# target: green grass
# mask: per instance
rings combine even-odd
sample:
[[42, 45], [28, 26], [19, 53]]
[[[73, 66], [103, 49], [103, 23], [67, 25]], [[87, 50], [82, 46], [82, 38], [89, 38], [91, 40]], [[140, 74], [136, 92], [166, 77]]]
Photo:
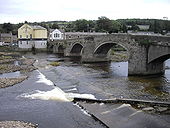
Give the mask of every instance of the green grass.
[[61, 64], [58, 62], [51, 62], [50, 65], [55, 66], [59, 66]]
[[0, 60], [8, 59], [12, 59], [14, 57], [10, 56], [6, 56], [2, 55], [1, 57], [0, 55]]

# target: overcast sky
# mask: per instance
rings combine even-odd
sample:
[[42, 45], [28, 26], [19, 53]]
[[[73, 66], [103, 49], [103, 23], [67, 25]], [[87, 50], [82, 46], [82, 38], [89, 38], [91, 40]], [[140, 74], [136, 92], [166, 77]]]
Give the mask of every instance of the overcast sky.
[[17, 23], [26, 21], [31, 22], [48, 21], [59, 20], [63, 20], [70, 21], [80, 19], [95, 20], [99, 18], [97, 17], [104, 16], [105, 16], [111, 19], [130, 18], [150, 18], [161, 19], [164, 17], [168, 17], [170, 20], [170, 0], [0, 0], [0, 23], [9, 22], [13, 23]]

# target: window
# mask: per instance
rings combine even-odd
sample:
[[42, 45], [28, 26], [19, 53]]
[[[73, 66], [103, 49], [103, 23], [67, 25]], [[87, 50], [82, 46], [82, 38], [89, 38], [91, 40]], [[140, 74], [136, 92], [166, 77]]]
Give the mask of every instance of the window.
[[25, 37], [28, 38], [28, 35]]
[[30, 34], [30, 38], [32, 39], [32, 34]]
[[20, 35], [20, 38], [22, 38], [22, 35]]

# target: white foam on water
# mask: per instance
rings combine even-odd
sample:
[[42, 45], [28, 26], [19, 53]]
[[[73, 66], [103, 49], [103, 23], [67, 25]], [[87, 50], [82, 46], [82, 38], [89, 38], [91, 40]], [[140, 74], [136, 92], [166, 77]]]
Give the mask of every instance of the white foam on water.
[[[96, 99], [94, 95], [90, 94], [86, 94], [70, 93], [66, 93], [58, 87], [55, 87], [55, 88], [49, 91], [43, 91], [37, 90], [32, 92], [26, 93], [23, 94], [18, 97], [22, 97], [32, 99], [48, 100], [64, 101], [63, 102], [73, 101], [75, 97], [76, 98], [83, 98], [92, 99]], [[40, 79], [36, 82], [39, 83], [45, 83], [47, 85], [54, 85], [52, 81], [48, 80], [40, 71], [38, 71], [39, 73], [38, 78]]]
[[39, 74], [37, 78], [39, 78], [39, 80], [35, 82], [38, 83], [44, 83], [48, 85], [54, 85], [52, 81], [48, 80], [45, 76], [46, 75], [43, 75], [38, 69]]
[[64, 90], [67, 92], [73, 91], [77, 91], [77, 88], [71, 88], [73, 89]]
[[33, 92], [23, 94], [19, 97], [22, 97], [32, 99], [48, 100], [53, 100], [67, 102], [69, 101], [65, 95], [65, 94], [61, 89], [56, 87], [57, 88], [52, 89], [54, 90], [47, 91], [43, 91], [37, 90]]
[[79, 98], [92, 99], [96, 99], [94, 95], [90, 94], [86, 94], [72, 93], [66, 93], [66, 97], [69, 99]]
[[43, 91], [37, 90], [29, 93], [25, 93], [19, 96], [20, 97], [22, 97], [32, 99], [48, 100], [53, 100], [67, 102], [71, 101], [70, 102], [74, 100], [74, 98], [83, 98], [92, 99], [96, 99], [94, 95], [90, 94], [86, 94], [70, 93], [66, 93], [59, 88], [57, 87], [55, 87], [55, 88], [49, 91]]

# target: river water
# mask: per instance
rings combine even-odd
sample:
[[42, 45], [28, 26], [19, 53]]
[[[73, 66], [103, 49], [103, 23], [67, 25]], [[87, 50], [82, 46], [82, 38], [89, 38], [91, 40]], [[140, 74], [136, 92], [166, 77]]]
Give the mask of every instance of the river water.
[[[60, 62], [60, 66], [51, 69], [51, 76], [47, 73], [48, 78], [55, 82], [55, 84], [65, 91], [74, 90], [75, 92], [82, 93], [90, 93], [94, 94], [97, 98], [102, 98], [100, 99], [107, 98], [129, 98], [134, 99], [151, 100], [166, 101], [170, 101], [170, 70], [167, 68], [164, 75], [158, 76], [150, 76], [136, 77], [128, 76], [128, 62], [115, 62], [107, 63], [87, 64], [83, 64], [66, 59], [64, 62]], [[170, 66], [170, 60], [168, 60], [164, 63], [166, 63], [166, 67]], [[52, 55], [49, 57], [54, 59], [58, 56]], [[46, 74], [46, 72], [43, 73]]]
[[[114, 62], [108, 63], [86, 64], [82, 64], [76, 59], [62, 58], [54, 54], [49, 54], [41, 53], [33, 55], [29, 53], [24, 55], [24, 56], [33, 58], [37, 60], [35, 66], [39, 68], [38, 70], [32, 72], [30, 78], [17, 85], [8, 88], [0, 89], [0, 120], [22, 120], [27, 122], [38, 123], [40, 128], [54, 128], [58, 127], [67, 128], [87, 128], [85, 127], [98, 128], [103, 127], [100, 123], [91, 118], [87, 113], [83, 111], [71, 102], [72, 98], [77, 97], [90, 98], [95, 99], [122, 98], [126, 98], [148, 100], [153, 100], [170, 102], [170, 70], [167, 68], [164, 75], [160, 76], [128, 77], [128, 62]], [[54, 60], [60, 60], [60, 66], [54, 67], [47, 64]], [[166, 60], [166, 67], [170, 66], [170, 60]], [[165, 119], [169, 123], [168, 116], [163, 117], [160, 121]], [[157, 114], [152, 120], [154, 125], [155, 117], [157, 120]], [[126, 127], [126, 123], [120, 126], [122, 127]], [[137, 125], [133, 127], [140, 128], [140, 125]], [[134, 121], [129, 122], [133, 125]], [[142, 116], [143, 119], [146, 116]]]

